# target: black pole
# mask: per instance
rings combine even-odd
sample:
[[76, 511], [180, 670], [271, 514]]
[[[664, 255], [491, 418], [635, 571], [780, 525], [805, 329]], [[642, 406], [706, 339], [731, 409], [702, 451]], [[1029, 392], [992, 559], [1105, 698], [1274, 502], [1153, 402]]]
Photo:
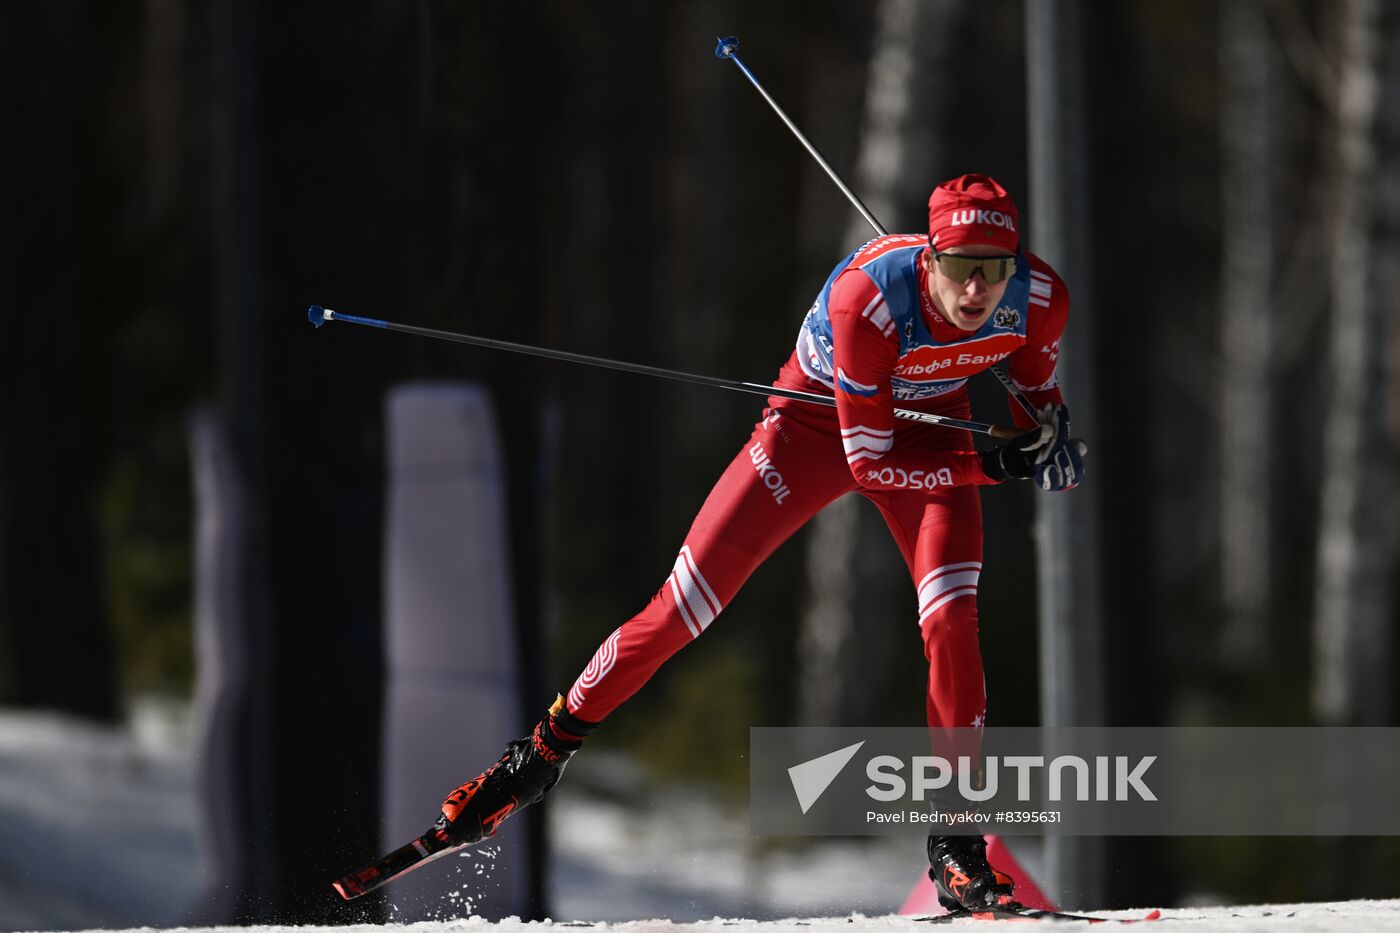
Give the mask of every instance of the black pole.
[[[835, 398], [821, 394], [684, 372], [665, 368], [613, 360], [605, 358], [459, 333], [345, 314], [318, 306], [308, 308], [308, 318], [317, 328], [327, 321], [343, 321], [398, 332], [481, 347], [564, 361], [764, 396], [773, 396], [835, 407]], [[895, 408], [894, 413], [897, 418], [970, 431], [1001, 439], [1012, 439], [1026, 432], [1018, 428], [947, 417], [926, 412]]]

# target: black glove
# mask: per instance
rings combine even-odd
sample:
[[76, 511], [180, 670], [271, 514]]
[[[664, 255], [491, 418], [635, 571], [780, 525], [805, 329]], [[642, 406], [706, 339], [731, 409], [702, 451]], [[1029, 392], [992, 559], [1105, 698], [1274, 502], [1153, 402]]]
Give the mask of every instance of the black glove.
[[1052, 410], [1048, 404], [1041, 414], [1042, 426], [1047, 422], [1054, 426], [1054, 440], [1037, 454], [1034, 478], [1035, 482], [1042, 490], [1056, 492], [1074, 488], [1084, 477], [1084, 457], [1087, 452], [1087, 445], [1083, 440], [1070, 437], [1070, 422], [1068, 408], [1063, 404]]
[[1029, 479], [1035, 474], [1037, 454], [1044, 445], [1043, 426], [1031, 430], [1000, 447], [989, 449], [982, 453], [982, 467], [987, 476], [997, 482], [1013, 479]]
[[1061, 491], [1075, 487], [1084, 477], [1084, 456], [1087, 452], [1087, 443], [1071, 436], [1068, 407], [1062, 404], [1058, 408], [1048, 405], [1039, 414], [1040, 426], [1004, 445], [982, 453], [982, 465], [985, 473], [994, 480], [1034, 478], [1040, 488], [1047, 491]]

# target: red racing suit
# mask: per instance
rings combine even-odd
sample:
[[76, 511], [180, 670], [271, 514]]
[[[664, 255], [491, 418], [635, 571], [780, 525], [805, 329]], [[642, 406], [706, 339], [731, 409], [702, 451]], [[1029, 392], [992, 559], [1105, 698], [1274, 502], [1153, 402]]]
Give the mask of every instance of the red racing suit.
[[[930, 727], [983, 726], [986, 705], [976, 607], [983, 538], [978, 485], [990, 484], [967, 431], [895, 419], [895, 405], [967, 419], [970, 415], [965, 379], [1005, 358], [1011, 379], [1037, 408], [1062, 402], [1054, 374], [1059, 341], [1069, 310], [1065, 287], [1049, 265], [1025, 253], [997, 308], [977, 333], [962, 332], [938, 316], [922, 276], [923, 236], [889, 236], [873, 239], [838, 264], [803, 322], [796, 347], [774, 385], [835, 395], [835, 409], [771, 396], [762, 420], [712, 490], [692, 524], [667, 579], [644, 609], [607, 636], [567, 695], [565, 714], [555, 719], [563, 729], [585, 735], [646, 682], [665, 660], [708, 629], [759, 563], [827, 504], [848, 493], [858, 492], [879, 508], [904, 558], [918, 597], [918, 623], [929, 668], [926, 713]], [[1024, 427], [1033, 423], [1015, 403], [1011, 414]]]

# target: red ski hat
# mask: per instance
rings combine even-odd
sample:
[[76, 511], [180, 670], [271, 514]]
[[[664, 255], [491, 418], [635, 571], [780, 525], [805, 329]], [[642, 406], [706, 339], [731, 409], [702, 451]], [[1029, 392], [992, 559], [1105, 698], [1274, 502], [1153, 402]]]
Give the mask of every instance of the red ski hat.
[[999, 246], [1013, 253], [1017, 251], [1019, 241], [1017, 208], [1005, 189], [991, 177], [981, 174], [966, 174], [941, 184], [934, 189], [929, 200], [929, 236], [935, 250], [942, 251], [951, 247], [978, 243]]

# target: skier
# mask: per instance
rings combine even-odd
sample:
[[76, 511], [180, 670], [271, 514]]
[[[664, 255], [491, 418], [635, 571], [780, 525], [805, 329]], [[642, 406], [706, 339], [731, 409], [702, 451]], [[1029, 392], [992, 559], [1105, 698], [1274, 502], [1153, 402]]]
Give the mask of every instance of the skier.
[[[879, 236], [838, 263], [803, 321], [795, 347], [774, 385], [835, 395], [835, 409], [773, 397], [751, 436], [716, 484], [693, 522], [667, 580], [643, 610], [607, 636], [566, 696], [560, 696], [528, 737], [512, 742], [497, 763], [447, 796], [439, 823], [454, 844], [473, 843], [494, 834], [503, 820], [548, 793], [586, 737], [678, 650], [706, 631], [751, 573], [772, 551], [828, 503], [852, 491], [864, 495], [882, 512], [917, 587], [920, 629], [929, 666], [925, 715], [930, 728], [983, 727], [986, 701], [975, 606], [983, 543], [978, 486], [1031, 477], [1045, 491], [1069, 490], [1083, 477], [1084, 442], [1070, 437], [1069, 415], [1058, 388], [1054, 367], [1069, 308], [1065, 286], [1048, 264], [1020, 249], [1017, 209], [1005, 189], [989, 176], [972, 173], [937, 186], [929, 199], [929, 234]], [[1005, 359], [1013, 382], [1040, 414], [1033, 419], [1014, 403], [1011, 414], [1028, 432], [1000, 447], [977, 453], [967, 431], [895, 420], [894, 405], [969, 419], [968, 377]], [[1012, 894], [1011, 878], [989, 866], [981, 836], [930, 835], [930, 876], [949, 909], [1005, 904]]]

